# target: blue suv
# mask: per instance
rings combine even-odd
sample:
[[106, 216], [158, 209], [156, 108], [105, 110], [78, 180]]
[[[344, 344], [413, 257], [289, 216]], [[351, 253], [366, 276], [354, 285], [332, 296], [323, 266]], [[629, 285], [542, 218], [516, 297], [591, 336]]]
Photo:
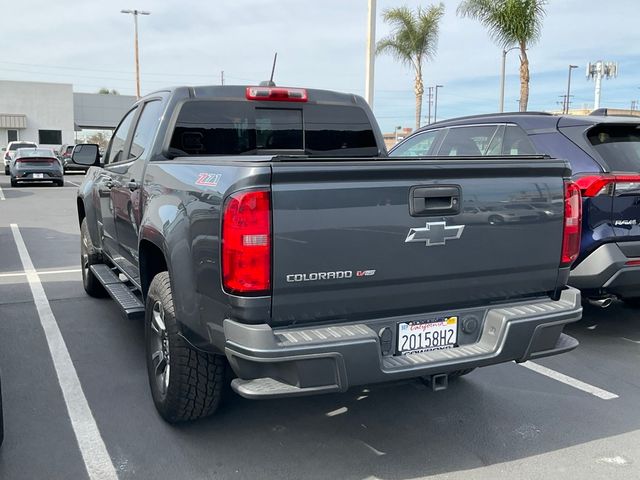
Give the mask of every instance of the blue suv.
[[[391, 149], [390, 156], [473, 156], [482, 157], [494, 155], [547, 155], [568, 160], [572, 168], [574, 181], [580, 187], [583, 198], [583, 219], [580, 255], [573, 265], [570, 280], [571, 285], [581, 289], [584, 295], [599, 306], [607, 307], [615, 296], [630, 304], [640, 307], [640, 118], [606, 116], [606, 111], [588, 116], [561, 116], [543, 113], [528, 112], [483, 115], [459, 118], [435, 123], [418, 130]], [[525, 209], [536, 215], [545, 215], [544, 211], [536, 209], [535, 198], [520, 205], [519, 212], [506, 212], [488, 220], [493, 224], [522, 221]]]

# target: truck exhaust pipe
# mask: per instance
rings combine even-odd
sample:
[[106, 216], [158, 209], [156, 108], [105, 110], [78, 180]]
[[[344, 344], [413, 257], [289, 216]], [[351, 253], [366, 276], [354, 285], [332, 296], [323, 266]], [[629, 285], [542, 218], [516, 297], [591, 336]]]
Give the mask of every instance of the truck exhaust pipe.
[[591, 305], [598, 307], [603, 309], [609, 307], [613, 302], [613, 298], [609, 296], [608, 297], [600, 298], [591, 298], [588, 300]]

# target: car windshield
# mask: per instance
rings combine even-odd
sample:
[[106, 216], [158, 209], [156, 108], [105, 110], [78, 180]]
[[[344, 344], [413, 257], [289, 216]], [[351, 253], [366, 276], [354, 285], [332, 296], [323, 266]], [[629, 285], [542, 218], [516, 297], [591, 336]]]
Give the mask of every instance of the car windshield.
[[54, 157], [54, 153], [51, 149], [33, 148], [21, 148], [16, 153], [16, 157], [20, 158], [31, 157]]
[[28, 143], [24, 142], [26, 143], [14, 143], [9, 146], [9, 150], [17, 150], [23, 148], [34, 148], [37, 146], [36, 145], [32, 143]]
[[628, 125], [600, 125], [593, 128], [588, 132], [587, 136], [590, 142], [598, 153], [607, 164], [611, 171], [630, 172], [636, 172], [640, 171], [640, 125], [636, 124]]

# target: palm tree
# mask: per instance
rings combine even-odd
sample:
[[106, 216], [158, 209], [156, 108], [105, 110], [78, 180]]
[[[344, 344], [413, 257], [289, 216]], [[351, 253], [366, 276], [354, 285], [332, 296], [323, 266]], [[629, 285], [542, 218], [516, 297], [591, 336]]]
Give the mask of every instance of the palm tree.
[[385, 22], [390, 24], [392, 28], [392, 33], [377, 43], [377, 54], [388, 53], [403, 63], [413, 67], [415, 74], [414, 90], [416, 98], [416, 128], [420, 127], [422, 100], [424, 89], [422, 70], [423, 63], [433, 58], [436, 54], [439, 31], [439, 23], [444, 13], [444, 5], [440, 3], [426, 8], [418, 7], [416, 13], [407, 7], [388, 9], [383, 12], [383, 18]]
[[541, 35], [543, 20], [546, 13], [544, 7], [548, 1], [545, 0], [463, 0], [457, 10], [459, 16], [476, 19], [487, 28], [492, 39], [505, 50], [510, 47], [517, 46], [520, 50], [520, 97], [519, 106], [520, 111], [526, 111], [528, 106], [530, 76], [529, 71], [529, 63], [527, 55], [527, 48], [538, 41]]

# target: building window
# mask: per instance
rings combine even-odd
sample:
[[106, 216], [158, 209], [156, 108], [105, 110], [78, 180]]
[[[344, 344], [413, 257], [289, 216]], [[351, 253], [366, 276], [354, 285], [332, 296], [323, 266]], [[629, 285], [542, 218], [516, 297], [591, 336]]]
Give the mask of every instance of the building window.
[[7, 142], [11, 142], [19, 140], [18, 139], [18, 130], [14, 129], [8, 129], [7, 132]]
[[47, 145], [58, 145], [62, 144], [62, 132], [59, 130], [39, 130], [39, 143]]

